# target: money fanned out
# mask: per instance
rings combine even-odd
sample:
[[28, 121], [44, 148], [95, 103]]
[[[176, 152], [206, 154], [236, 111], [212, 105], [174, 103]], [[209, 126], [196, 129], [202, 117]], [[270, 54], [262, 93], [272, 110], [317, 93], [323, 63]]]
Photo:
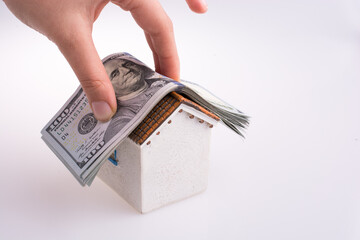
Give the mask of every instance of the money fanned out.
[[220, 99], [202, 87], [194, 83], [183, 80], [179, 82], [158, 74], [128, 53], [115, 53], [102, 60], [114, 88], [118, 106], [117, 111], [111, 120], [105, 123], [97, 121], [93, 114], [83, 89], [80, 86], [65, 104], [41, 131], [43, 139], [49, 147], [83, 186], [91, 184], [102, 164], [111, 154], [114, 150], [136, 127], [162, 98], [170, 92], [175, 91], [186, 96], [219, 117], [221, 122], [241, 136], [243, 130], [248, 124], [248, 117], [238, 110]]

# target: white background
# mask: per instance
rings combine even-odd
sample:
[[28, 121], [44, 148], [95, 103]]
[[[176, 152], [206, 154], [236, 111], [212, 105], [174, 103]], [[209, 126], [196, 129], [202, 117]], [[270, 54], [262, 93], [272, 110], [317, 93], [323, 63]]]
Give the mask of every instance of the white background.
[[[97, 178], [91, 187], [82, 188], [40, 138], [40, 131], [78, 86], [75, 75], [54, 44], [41, 35], [22, 24], [9, 12], [1, 0], [0, 5], [0, 89], [0, 239], [243, 239], [360, 239], [360, 0], [318, 0], [268, 1], [264, 0], [224, 1], [209, 0], [209, 13], [199, 16], [188, 10], [185, 1], [164, 1], [163, 6], [173, 20], [181, 63], [182, 78], [197, 82], [251, 116], [251, 124], [243, 140], [221, 125], [213, 131], [209, 185], [207, 191], [191, 198], [144, 215], [139, 214]], [[95, 44], [101, 57], [115, 52], [126, 51], [153, 67], [152, 57], [142, 32], [127, 13], [112, 5], [107, 5], [94, 27]]]

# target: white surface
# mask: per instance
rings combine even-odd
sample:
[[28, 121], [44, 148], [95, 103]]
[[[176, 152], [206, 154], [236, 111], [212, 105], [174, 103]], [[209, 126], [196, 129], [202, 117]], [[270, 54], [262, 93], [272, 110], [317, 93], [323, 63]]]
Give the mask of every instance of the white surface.
[[[130, 138], [126, 138], [117, 148], [118, 156], [117, 155], [118, 165], [116, 166], [109, 161], [105, 162], [98, 174], [99, 177], [140, 213], [147, 213], [153, 210], [187, 198], [204, 191], [208, 185], [209, 165], [209, 156], [211, 132], [209, 125], [218, 124], [215, 120], [189, 106], [181, 104], [156, 130], [145, 142], [140, 145], [133, 142]], [[206, 121], [202, 123], [198, 122], [201, 119]], [[192, 115], [193, 119], [188, 118]], [[178, 112], [181, 108], [182, 112]]]
[[[205, 193], [146, 215], [140, 215], [119, 199], [115, 192], [97, 179], [90, 188], [82, 188], [62, 164], [40, 139], [40, 130], [78, 86], [75, 76], [55, 46], [44, 37], [23, 25], [9, 13], [0, 1], [0, 110], [1, 159], [0, 164], [0, 239], [185, 239], [282, 239], [360, 239], [360, 9], [359, 0], [229, 1], [209, 1], [209, 12], [201, 17], [188, 11], [184, 1], [162, 1], [174, 22], [183, 78], [200, 83], [251, 116], [251, 124], [244, 141], [221, 125], [213, 130], [209, 187]], [[143, 35], [128, 14], [112, 6], [107, 6], [94, 27], [94, 38], [101, 57], [114, 52], [127, 51], [152, 66], [152, 58]]]

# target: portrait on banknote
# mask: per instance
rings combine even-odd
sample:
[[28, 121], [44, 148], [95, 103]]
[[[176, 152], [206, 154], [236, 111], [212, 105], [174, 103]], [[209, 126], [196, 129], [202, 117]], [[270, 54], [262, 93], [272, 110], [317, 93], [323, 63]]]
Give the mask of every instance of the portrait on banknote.
[[134, 59], [121, 58], [114, 56], [115, 57], [104, 60], [104, 65], [114, 89], [117, 101], [117, 111], [113, 117], [104, 135], [104, 141], [106, 142], [119, 132], [142, 108], [149, 99], [162, 87], [169, 82], [164, 80], [167, 79], [156, 73], [146, 66], [138, 62]]

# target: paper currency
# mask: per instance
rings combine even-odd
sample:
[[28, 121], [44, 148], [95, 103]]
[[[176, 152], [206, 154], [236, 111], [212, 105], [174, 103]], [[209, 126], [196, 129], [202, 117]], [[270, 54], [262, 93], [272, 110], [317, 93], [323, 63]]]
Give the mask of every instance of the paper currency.
[[91, 184], [102, 164], [114, 150], [132, 131], [161, 99], [172, 90], [188, 96], [192, 100], [220, 117], [222, 122], [241, 136], [241, 132], [248, 123], [248, 117], [235, 108], [221, 100], [197, 84], [186, 81], [177, 82], [153, 71], [128, 53], [116, 53], [103, 59], [103, 63], [115, 90], [118, 108], [116, 113], [110, 121], [103, 123], [96, 120], [92, 112], [87, 97], [80, 86], [66, 103], [42, 130], [42, 138], [80, 183], [82, 185]]

